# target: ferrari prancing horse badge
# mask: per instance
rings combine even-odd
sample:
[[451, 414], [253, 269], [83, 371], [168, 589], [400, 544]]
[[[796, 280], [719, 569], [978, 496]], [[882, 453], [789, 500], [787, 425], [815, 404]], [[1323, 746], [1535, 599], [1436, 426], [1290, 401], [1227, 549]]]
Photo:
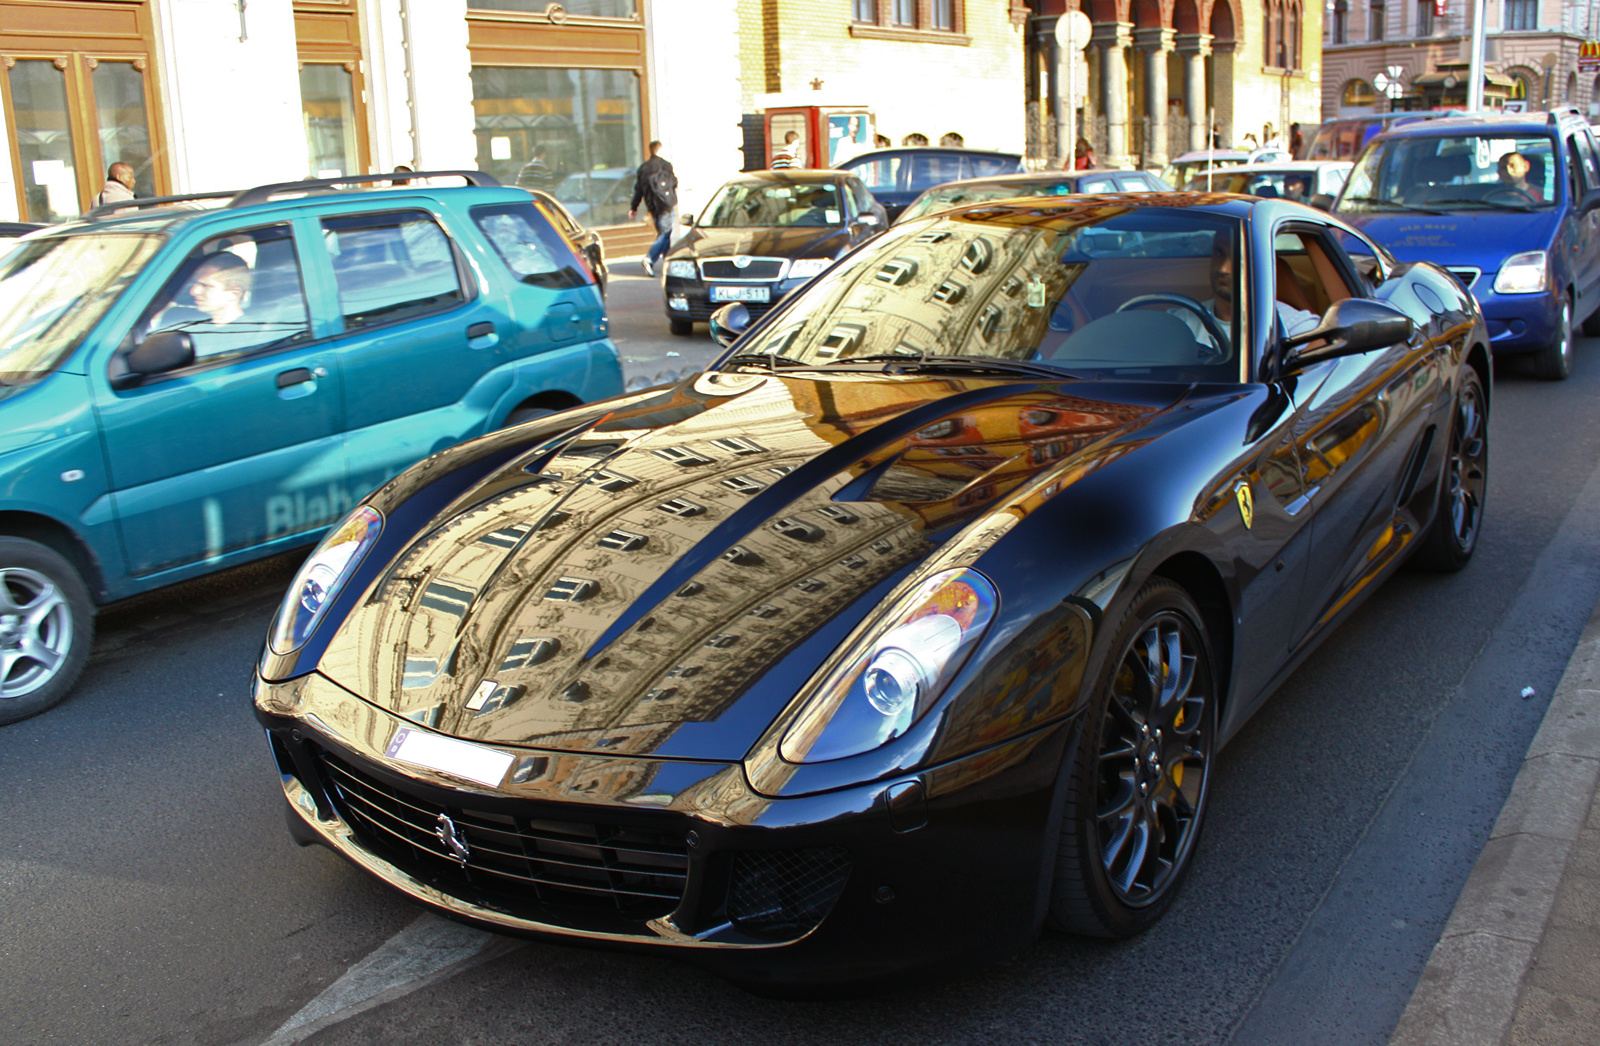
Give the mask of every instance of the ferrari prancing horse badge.
[[1241, 480], [1236, 487], [1236, 497], [1244, 524], [1247, 529], [1252, 528], [1253, 518], [1253, 497], [1248, 480]]

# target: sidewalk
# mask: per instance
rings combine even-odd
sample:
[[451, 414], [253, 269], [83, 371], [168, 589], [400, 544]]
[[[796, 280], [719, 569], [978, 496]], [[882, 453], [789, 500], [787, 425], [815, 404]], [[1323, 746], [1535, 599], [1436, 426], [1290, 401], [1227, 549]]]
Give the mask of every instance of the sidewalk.
[[1598, 607], [1584, 630], [1506, 802], [1390, 1042], [1390, 1046], [1595, 1046], [1600, 1043], [1600, 798], [1600, 611]]

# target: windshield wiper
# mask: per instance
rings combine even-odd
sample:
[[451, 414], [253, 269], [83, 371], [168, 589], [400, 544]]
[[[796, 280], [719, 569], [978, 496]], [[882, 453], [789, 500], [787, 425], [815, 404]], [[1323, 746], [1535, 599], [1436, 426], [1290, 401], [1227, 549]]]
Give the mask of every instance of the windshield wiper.
[[1403, 210], [1432, 215], [1440, 215], [1442, 212], [1428, 208], [1405, 203], [1391, 199], [1384, 199], [1368, 196], [1344, 197], [1339, 203], [1353, 203], [1385, 206]]
[[781, 365], [787, 367], [813, 367], [817, 365], [784, 356], [770, 353], [739, 353], [722, 362], [724, 366], [740, 364], [762, 366], [774, 371]]
[[1499, 202], [1482, 199], [1464, 198], [1455, 198], [1431, 201], [1440, 206], [1460, 206], [1467, 205], [1479, 207], [1486, 209], [1509, 209], [1521, 212], [1530, 210], [1543, 204], [1531, 202], [1525, 205], [1519, 202]]
[[883, 354], [839, 359], [829, 364], [887, 362], [884, 373], [914, 373], [924, 371], [954, 371], [972, 373], [1024, 374], [1058, 381], [1076, 377], [1072, 373], [1047, 365], [993, 357], [962, 355], [913, 356], [904, 354]]

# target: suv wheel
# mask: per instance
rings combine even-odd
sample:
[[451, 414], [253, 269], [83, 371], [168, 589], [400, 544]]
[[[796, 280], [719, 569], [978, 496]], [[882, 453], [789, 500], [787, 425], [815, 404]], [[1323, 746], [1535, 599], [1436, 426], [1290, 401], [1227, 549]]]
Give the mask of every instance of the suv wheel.
[[1572, 307], [1570, 298], [1563, 298], [1556, 334], [1550, 344], [1533, 355], [1532, 362], [1534, 375], [1542, 380], [1557, 381], [1566, 379], [1571, 371], [1573, 333], [1572, 328]]
[[13, 722], [46, 710], [67, 695], [86, 663], [93, 636], [93, 612], [87, 589], [74, 567], [62, 555], [37, 542], [19, 538], [0, 538], [0, 724]]

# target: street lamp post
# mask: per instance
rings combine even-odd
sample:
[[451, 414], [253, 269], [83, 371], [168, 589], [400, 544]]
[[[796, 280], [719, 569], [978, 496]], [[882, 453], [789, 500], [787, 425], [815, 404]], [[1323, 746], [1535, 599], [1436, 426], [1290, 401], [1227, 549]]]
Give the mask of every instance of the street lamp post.
[[1090, 20], [1081, 10], [1072, 9], [1059, 16], [1054, 31], [1064, 71], [1064, 85], [1058, 96], [1056, 114], [1058, 147], [1064, 158], [1063, 168], [1072, 170], [1075, 163], [1075, 147], [1078, 135], [1076, 125], [1076, 95], [1077, 63], [1082, 60], [1082, 49], [1088, 44], [1092, 30]]
[[1485, 33], [1485, 0], [1474, 0], [1472, 11], [1473, 22], [1471, 40], [1471, 53], [1469, 67], [1469, 83], [1467, 95], [1467, 111], [1472, 112], [1481, 111], [1483, 107], [1484, 85]]

